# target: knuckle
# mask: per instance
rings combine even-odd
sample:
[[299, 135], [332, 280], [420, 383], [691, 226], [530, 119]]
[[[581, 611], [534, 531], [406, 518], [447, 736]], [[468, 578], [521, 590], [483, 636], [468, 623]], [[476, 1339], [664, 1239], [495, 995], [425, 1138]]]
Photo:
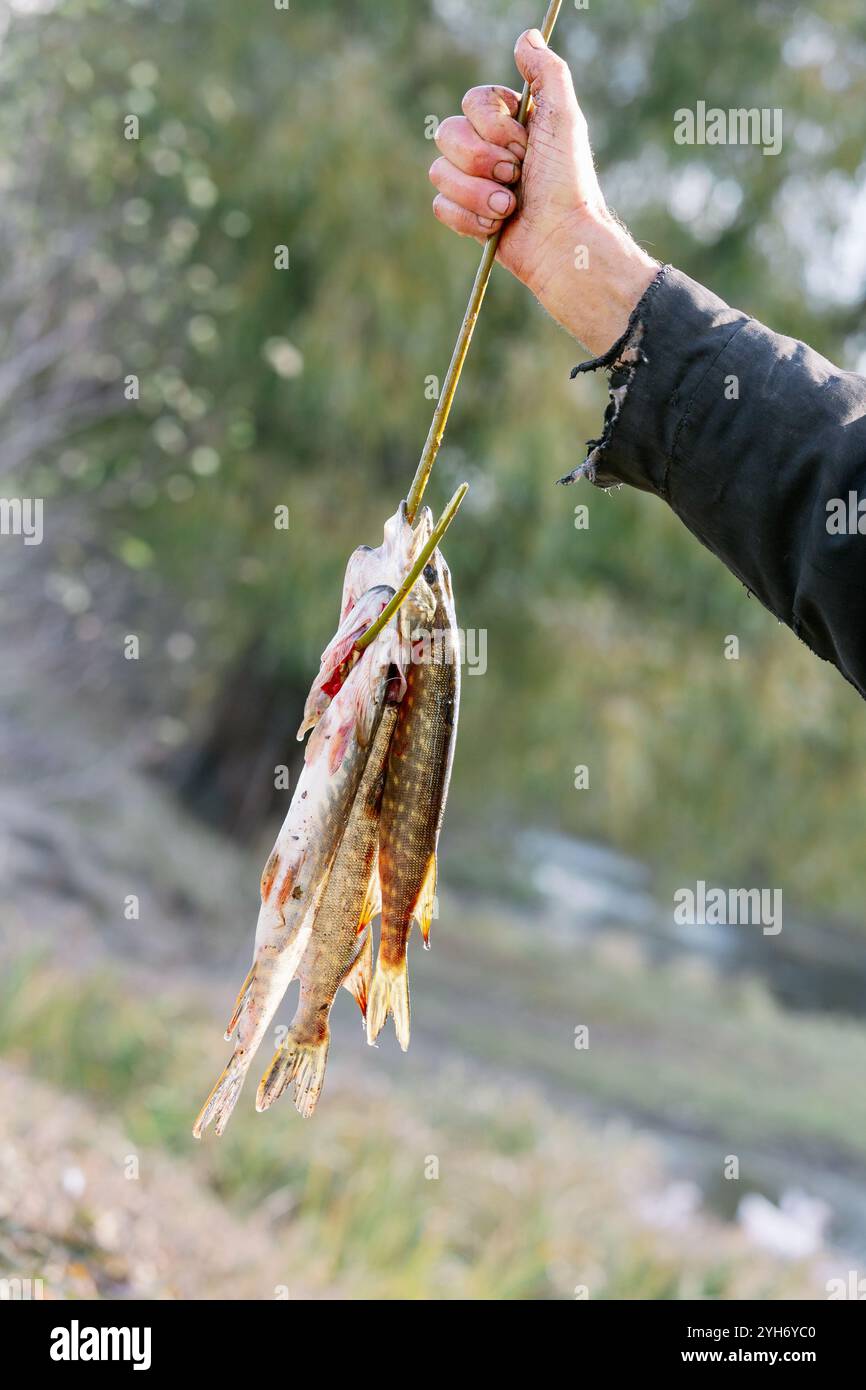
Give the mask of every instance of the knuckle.
[[470, 168], [469, 172], [471, 177], [480, 178], [488, 177], [493, 161], [489, 152], [483, 147], [476, 147], [470, 153]]
[[490, 107], [491, 103], [495, 101], [495, 88], [489, 84], [471, 88], [465, 93], [462, 104], [463, 113], [468, 117], [474, 111], [476, 112]]
[[437, 146], [457, 133], [457, 129], [464, 122], [465, 118], [458, 116], [451, 116], [444, 119], [439, 125], [434, 135], [434, 139]]

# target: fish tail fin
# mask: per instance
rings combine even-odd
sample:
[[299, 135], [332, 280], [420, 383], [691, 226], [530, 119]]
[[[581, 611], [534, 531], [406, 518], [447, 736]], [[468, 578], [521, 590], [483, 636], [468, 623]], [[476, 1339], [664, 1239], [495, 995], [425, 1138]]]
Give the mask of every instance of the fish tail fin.
[[405, 953], [398, 963], [383, 962], [380, 952], [371, 986], [366, 1018], [368, 1043], [373, 1044], [378, 1036], [389, 1014], [393, 1016], [397, 1038], [403, 1051], [408, 1050], [410, 1034], [410, 1018], [408, 968]]
[[318, 1037], [311, 1039], [290, 1029], [283, 1044], [278, 1048], [258, 1087], [256, 1105], [257, 1111], [265, 1111], [280, 1097], [290, 1084], [294, 1082], [294, 1105], [303, 1118], [309, 1118], [313, 1113], [322, 1090], [329, 1049], [330, 1033], [327, 1025]]
[[200, 1139], [204, 1131], [212, 1121], [215, 1122], [215, 1131], [218, 1136], [222, 1134], [235, 1106], [245, 1079], [251, 1058], [245, 1049], [237, 1047], [202, 1107], [193, 1127], [193, 1137]]
[[369, 930], [357, 958], [342, 982], [344, 988], [350, 992], [356, 1000], [361, 1011], [362, 1017], [366, 1019], [372, 972], [372, 942]]
[[423, 937], [424, 949], [429, 950], [429, 936], [435, 908], [435, 896], [437, 877], [437, 861], [435, 851], [430, 857], [422, 886], [417, 901], [415, 912]]

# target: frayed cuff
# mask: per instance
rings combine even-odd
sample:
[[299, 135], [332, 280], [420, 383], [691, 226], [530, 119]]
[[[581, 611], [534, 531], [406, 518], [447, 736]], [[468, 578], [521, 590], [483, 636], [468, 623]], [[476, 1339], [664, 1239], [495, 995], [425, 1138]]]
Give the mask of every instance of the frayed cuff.
[[557, 480], [560, 485], [566, 485], [583, 478], [602, 488], [618, 487], [623, 480], [603, 471], [604, 452], [609, 444], [632, 380], [639, 365], [648, 360], [642, 346], [644, 335], [644, 318], [650, 299], [672, 267], [663, 265], [631, 313], [625, 331], [606, 353], [575, 366], [570, 373], [571, 380], [581, 373], [605, 369], [609, 375], [609, 401], [605, 410], [602, 435], [597, 439], [587, 441], [587, 454], [583, 462], [570, 473]]

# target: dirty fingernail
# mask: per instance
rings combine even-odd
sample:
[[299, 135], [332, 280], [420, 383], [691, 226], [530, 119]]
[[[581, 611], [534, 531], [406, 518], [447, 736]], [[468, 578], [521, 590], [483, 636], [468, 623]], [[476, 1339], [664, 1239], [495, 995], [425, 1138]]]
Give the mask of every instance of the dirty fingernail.
[[490, 195], [488, 202], [489, 207], [495, 212], [503, 214], [510, 209], [512, 200], [511, 195], [503, 190], [499, 190]]
[[509, 161], [500, 161], [493, 167], [493, 177], [500, 182], [511, 182], [516, 176], [518, 171], [516, 165]]
[[525, 147], [516, 141], [511, 143], [507, 146], [510, 151], [518, 160], [522, 160], [524, 157], [526, 152]]

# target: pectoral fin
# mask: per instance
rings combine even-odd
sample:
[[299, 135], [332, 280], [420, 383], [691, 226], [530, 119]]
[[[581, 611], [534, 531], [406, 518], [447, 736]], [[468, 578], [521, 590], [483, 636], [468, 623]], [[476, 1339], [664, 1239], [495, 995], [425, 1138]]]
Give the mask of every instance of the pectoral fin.
[[367, 928], [367, 935], [356, 958], [354, 963], [343, 980], [342, 984], [355, 998], [365, 1020], [372, 973], [372, 940], [370, 932]]
[[232, 1014], [224, 1035], [226, 1041], [230, 1041], [237, 1025], [253, 984], [256, 971], [256, 962], [254, 961], [238, 993]]
[[422, 933], [425, 949], [429, 949], [429, 935], [435, 907], [435, 895], [437, 876], [437, 864], [435, 851], [430, 858], [420, 892], [415, 907], [414, 916], [418, 922]]

